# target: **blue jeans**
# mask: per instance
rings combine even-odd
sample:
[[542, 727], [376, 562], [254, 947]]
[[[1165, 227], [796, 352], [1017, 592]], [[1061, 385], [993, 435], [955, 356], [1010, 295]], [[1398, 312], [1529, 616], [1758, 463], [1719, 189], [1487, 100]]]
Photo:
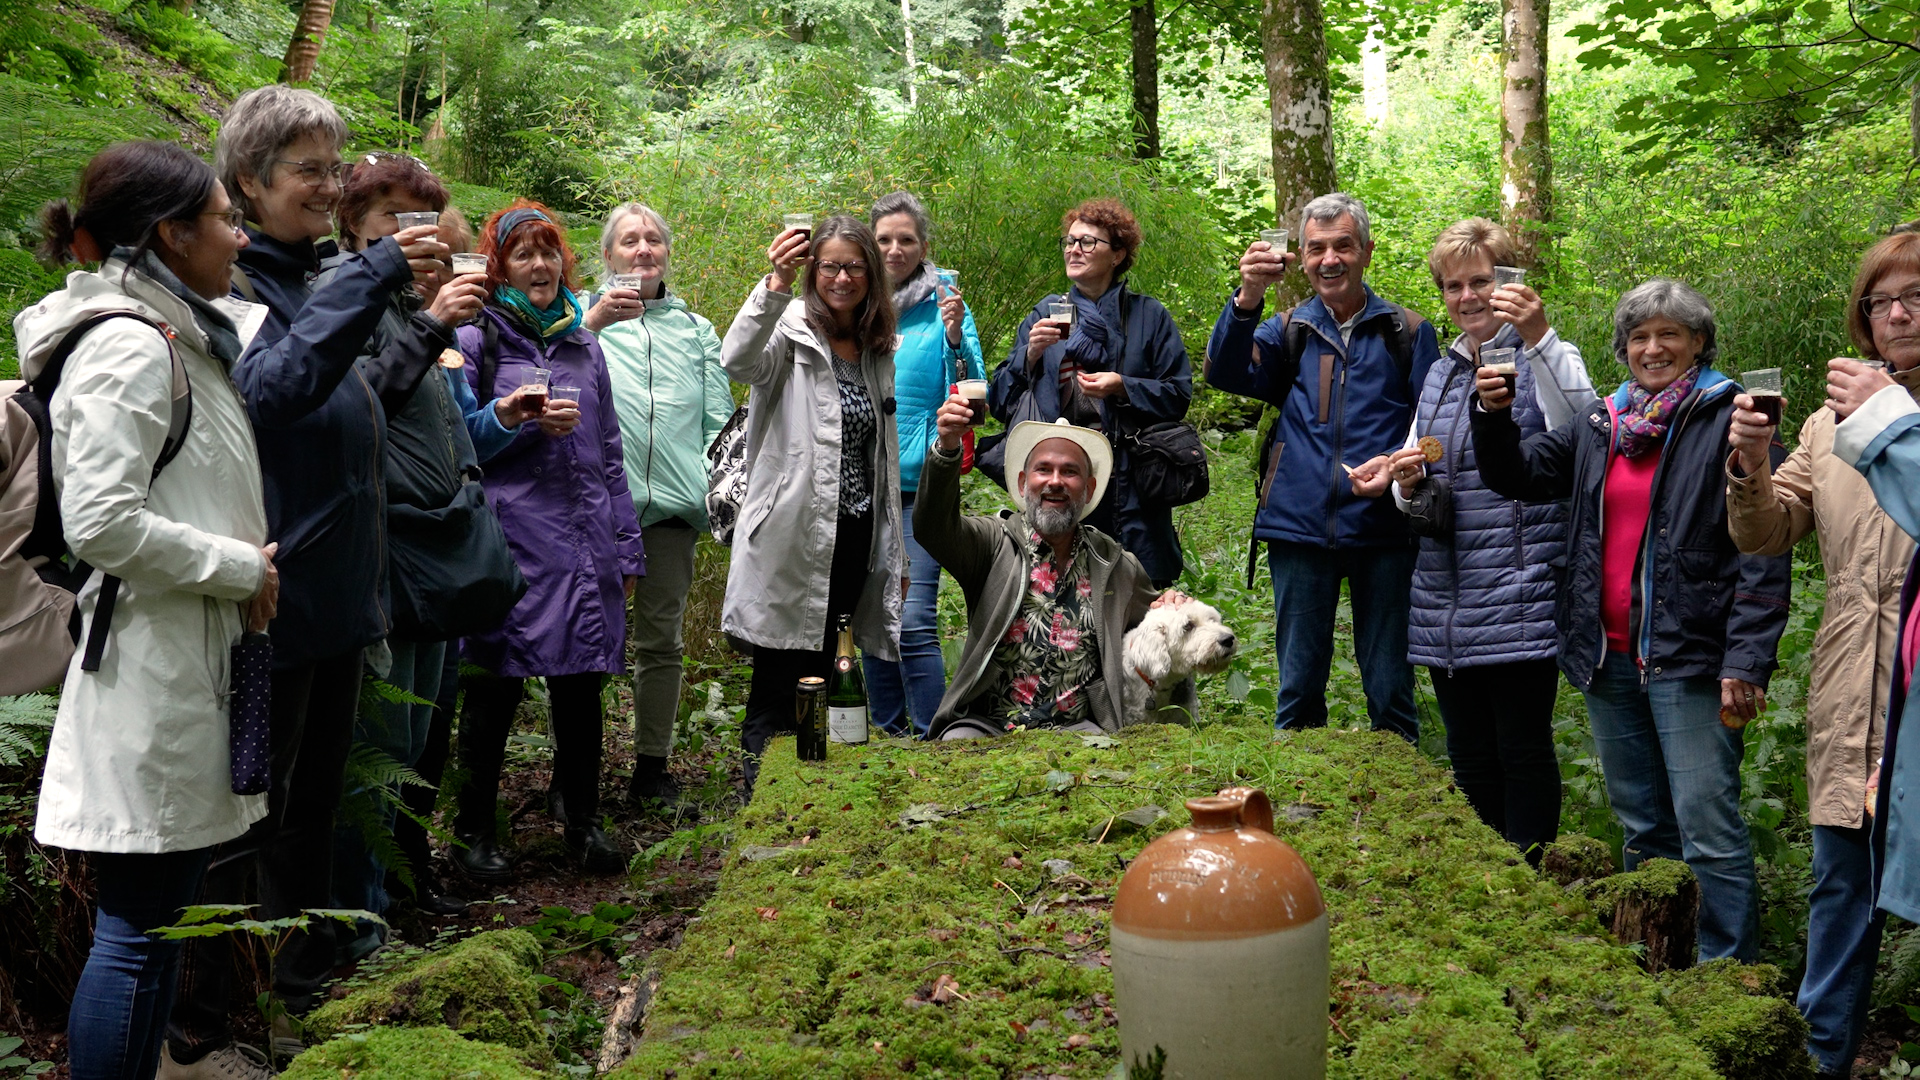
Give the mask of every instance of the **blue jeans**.
[[1857, 1054], [1868, 1009], [1884, 918], [1875, 908], [1869, 829], [1814, 825], [1813, 830], [1813, 887], [1810, 897], [1807, 963], [1797, 1003], [1810, 1025], [1808, 1048], [1822, 1072], [1848, 1073]]
[[212, 852], [212, 848], [160, 854], [90, 854], [89, 859], [99, 894], [94, 941], [75, 990], [68, 1026], [70, 1074], [76, 1080], [121, 1080], [154, 1076], [173, 1001], [182, 943], [149, 936], [149, 931], [175, 923], [181, 909], [196, 901]]
[[862, 660], [872, 722], [895, 735], [907, 734], [909, 718], [913, 735], [924, 738], [946, 690], [945, 670], [939, 637], [937, 606], [941, 567], [915, 540], [912, 523], [913, 492], [903, 494], [904, 545], [909, 564], [909, 582], [902, 609], [899, 663], [868, 657]]
[[1397, 733], [1412, 742], [1418, 742], [1419, 722], [1414, 699], [1414, 671], [1407, 659], [1408, 629], [1415, 552], [1411, 546], [1330, 549], [1295, 543], [1269, 542], [1268, 557], [1275, 600], [1276, 644], [1280, 675], [1275, 728], [1290, 729], [1326, 726], [1328, 714], [1325, 694], [1332, 659], [1334, 629], [1341, 579], [1348, 580], [1354, 627], [1354, 647], [1373, 730]]
[[1698, 879], [1701, 894], [1697, 958], [1702, 962], [1727, 956], [1751, 963], [1757, 955], [1757, 887], [1750, 834], [1740, 812], [1740, 764], [1744, 753], [1742, 731], [1720, 724], [1721, 686], [1711, 675], [1650, 682], [1643, 690], [1637, 665], [1624, 652], [1610, 652], [1584, 695], [1611, 805], [1625, 832], [1624, 863], [1629, 872], [1651, 857], [1684, 860]]

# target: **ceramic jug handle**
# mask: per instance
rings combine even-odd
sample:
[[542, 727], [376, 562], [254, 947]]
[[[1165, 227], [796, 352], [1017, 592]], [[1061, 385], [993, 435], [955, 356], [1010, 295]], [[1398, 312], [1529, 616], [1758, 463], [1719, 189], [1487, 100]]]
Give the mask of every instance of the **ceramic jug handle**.
[[1262, 789], [1247, 787], [1229, 787], [1218, 792], [1220, 797], [1231, 799], [1239, 804], [1237, 816], [1240, 827], [1253, 828], [1272, 834], [1274, 830], [1274, 818], [1270, 800]]

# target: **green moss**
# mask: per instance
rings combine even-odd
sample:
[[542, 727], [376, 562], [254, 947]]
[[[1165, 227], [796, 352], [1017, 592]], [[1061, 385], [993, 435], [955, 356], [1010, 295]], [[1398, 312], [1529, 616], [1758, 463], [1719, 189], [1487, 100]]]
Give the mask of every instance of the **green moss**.
[[1683, 1030], [1710, 1055], [1722, 1076], [1747, 1080], [1809, 1080], [1816, 1075], [1815, 1064], [1804, 1048], [1809, 1026], [1792, 1001], [1792, 993], [1779, 969], [1771, 965], [1743, 965], [1725, 958], [1689, 969], [1665, 973], [1660, 978], [1669, 1009]]
[[[1280, 809], [1279, 833], [1315, 868], [1332, 915], [1332, 1077], [1461, 1076], [1712, 1080], [1714, 1068], [1665, 1007], [1659, 985], [1597, 923], [1587, 902], [1536, 876], [1451, 790], [1445, 775], [1394, 736], [1314, 730], [1272, 738], [1266, 725], [1132, 728], [1103, 748], [1057, 733], [1028, 733], [983, 745], [835, 747], [828, 764], [795, 763], [791, 740], [772, 745], [754, 800], [735, 821], [740, 846], [793, 848], [780, 858], [731, 858], [714, 899], [665, 966], [639, 1048], [619, 1076], [850, 1077], [943, 1073], [949, 1077], [1103, 1072], [1117, 1061], [1117, 1031], [1104, 1011], [1113, 986], [1105, 952], [1110, 900], [1124, 865], [1150, 838], [1187, 821], [1183, 800], [1238, 782], [1266, 788]], [[1173, 812], [1152, 827], [1123, 835], [1105, 826], [1118, 815], [1151, 803]], [[962, 996], [942, 1005], [926, 1001], [941, 975], [952, 976]], [[1070, 875], [1043, 864], [1067, 859]]]
[[1665, 859], [1649, 859], [1634, 871], [1610, 876], [1590, 883], [1583, 892], [1598, 911], [1609, 912], [1622, 902], [1656, 903], [1671, 898], [1693, 879], [1692, 870], [1683, 862]]
[[1616, 869], [1610, 846], [1596, 838], [1579, 834], [1563, 835], [1547, 848], [1543, 855], [1541, 866], [1542, 872], [1564, 886], [1580, 881], [1594, 881], [1613, 875]]
[[315, 1038], [326, 1039], [349, 1030], [355, 1025], [442, 1026], [467, 1037], [544, 1055], [547, 1041], [538, 1017], [538, 991], [535, 974], [542, 960], [542, 948], [532, 936], [523, 930], [499, 930], [479, 934], [387, 973], [368, 986], [316, 1010], [307, 1021], [307, 1029]]
[[471, 1080], [534, 1080], [548, 1075], [527, 1062], [505, 1047], [471, 1041], [444, 1027], [395, 1028], [379, 1027], [360, 1033], [348, 1034], [311, 1048], [297, 1057], [281, 1075], [282, 1080], [415, 1080], [431, 1077]]

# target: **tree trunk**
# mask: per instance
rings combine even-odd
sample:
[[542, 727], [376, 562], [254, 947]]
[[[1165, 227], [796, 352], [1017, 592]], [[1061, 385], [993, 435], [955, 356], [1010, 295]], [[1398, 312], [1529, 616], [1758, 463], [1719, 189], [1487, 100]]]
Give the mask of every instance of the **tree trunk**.
[[[1266, 79], [1270, 95], [1276, 216], [1280, 222], [1297, 229], [1299, 213], [1310, 199], [1337, 189], [1324, 17], [1320, 0], [1264, 0], [1261, 30]], [[1305, 282], [1297, 275], [1291, 275], [1279, 285], [1281, 301], [1290, 305], [1305, 297]]]
[[303, 0], [297, 24], [283, 62], [283, 82], [296, 85], [310, 82], [317, 63], [317, 58], [333, 14], [333, 0]]
[[906, 68], [905, 72], [907, 96], [910, 107], [917, 106], [916, 70], [916, 59], [912, 25], [911, 0], [900, 0], [900, 5], [904, 34], [905, 62]]
[[1673, 860], [1649, 859], [1633, 872], [1608, 876], [1584, 887], [1596, 914], [1622, 944], [1644, 943], [1643, 962], [1650, 973], [1687, 968], [1695, 964], [1700, 889], [1687, 864]]
[[1503, 0], [1504, 76], [1502, 98], [1502, 198], [1504, 222], [1516, 243], [1518, 258], [1524, 266], [1539, 266], [1551, 241], [1543, 225], [1551, 219], [1551, 166], [1547, 103], [1547, 31], [1550, 0]]
[[1155, 0], [1136, 0], [1131, 9], [1133, 127], [1136, 158], [1151, 159], [1160, 156], [1157, 40], [1158, 30]]

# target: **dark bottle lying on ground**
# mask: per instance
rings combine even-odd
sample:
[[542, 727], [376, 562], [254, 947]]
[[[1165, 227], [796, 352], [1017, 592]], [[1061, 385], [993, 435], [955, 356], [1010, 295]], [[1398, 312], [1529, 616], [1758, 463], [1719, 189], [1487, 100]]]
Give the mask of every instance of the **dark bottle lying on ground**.
[[829, 736], [831, 741], [849, 744], [865, 744], [868, 740], [868, 702], [861, 666], [855, 654], [849, 616], [843, 616], [840, 621], [835, 666], [828, 695], [829, 717]]
[[1782, 395], [1776, 392], [1758, 390], [1749, 392], [1753, 402], [1753, 411], [1763, 414], [1770, 425], [1777, 426], [1781, 420], [1783, 400]]
[[796, 697], [796, 749], [798, 759], [804, 761], [824, 761], [826, 757], [828, 715], [828, 691], [825, 679], [809, 676], [799, 680]]

